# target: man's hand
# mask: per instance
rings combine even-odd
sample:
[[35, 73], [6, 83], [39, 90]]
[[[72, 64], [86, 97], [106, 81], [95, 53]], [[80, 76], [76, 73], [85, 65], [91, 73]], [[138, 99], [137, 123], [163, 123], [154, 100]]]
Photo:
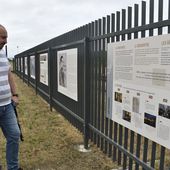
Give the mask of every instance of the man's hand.
[[19, 101], [18, 96], [12, 96], [12, 100], [14, 103], [16, 107], [19, 103]]

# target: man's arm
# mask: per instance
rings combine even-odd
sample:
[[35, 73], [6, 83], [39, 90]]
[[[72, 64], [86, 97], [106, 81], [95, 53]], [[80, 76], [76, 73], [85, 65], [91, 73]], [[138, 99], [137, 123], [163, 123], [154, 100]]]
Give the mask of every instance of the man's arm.
[[12, 99], [17, 105], [18, 103], [18, 95], [16, 89], [16, 87], [13, 77], [11, 70], [12, 69], [9, 69], [8, 76], [8, 78], [9, 82], [12, 95]]

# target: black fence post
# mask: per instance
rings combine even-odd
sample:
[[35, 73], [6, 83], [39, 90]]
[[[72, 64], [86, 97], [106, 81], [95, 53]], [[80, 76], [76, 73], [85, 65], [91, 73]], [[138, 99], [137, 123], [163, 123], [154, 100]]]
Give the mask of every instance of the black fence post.
[[90, 70], [87, 67], [89, 66], [88, 61], [89, 63], [88, 55], [89, 57], [88, 52], [88, 39], [86, 36], [84, 39], [84, 71], [83, 75], [84, 79], [84, 90], [83, 95], [84, 93], [83, 102], [84, 100], [83, 104], [84, 120], [84, 148], [87, 149], [88, 149], [89, 133], [89, 103], [88, 105], [89, 101], [89, 81], [87, 81], [89, 76], [88, 71]]
[[36, 51], [35, 56], [35, 86], [36, 96], [38, 93], [38, 87], [39, 73], [39, 65], [38, 67], [39, 63], [39, 56]]
[[48, 68], [49, 72], [49, 77], [48, 75], [49, 79], [49, 84], [48, 82], [49, 86], [49, 97], [50, 111], [52, 111], [52, 96], [53, 90], [52, 92], [53, 86], [53, 82], [52, 84], [53, 77], [52, 73], [53, 67], [53, 61], [51, 49], [50, 47], [48, 50], [48, 66], [49, 70]]

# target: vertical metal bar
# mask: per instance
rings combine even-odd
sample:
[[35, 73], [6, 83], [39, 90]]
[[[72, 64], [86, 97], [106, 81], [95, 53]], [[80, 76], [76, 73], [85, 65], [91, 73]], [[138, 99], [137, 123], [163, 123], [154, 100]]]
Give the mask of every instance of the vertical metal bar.
[[20, 67], [20, 71], [19, 69], [20, 73], [20, 79], [22, 79], [22, 75], [21, 68], [21, 55], [19, 58], [20, 63], [19, 61]]
[[156, 143], [154, 142], [152, 142], [152, 146], [151, 159], [151, 167], [155, 168], [153, 167], [155, 167], [155, 163], [156, 153]]
[[[105, 135], [108, 136], [109, 132], [108, 133], [109, 125], [109, 120], [106, 116], [105, 121]], [[106, 20], [107, 18], [107, 28], [106, 32], [107, 34], [110, 33], [110, 17], [108, 14]], [[104, 152], [107, 153], [108, 153], [108, 142], [109, 141], [105, 140], [105, 147]], [[105, 83], [105, 78], [106, 77], [102, 76], [102, 81], [104, 85]], [[109, 43], [109, 39], [111, 38], [107, 38], [107, 45]], [[107, 63], [107, 56], [105, 59], [105, 63]], [[106, 97], [106, 96], [107, 95], [103, 96]]]
[[159, 170], [160, 168], [160, 170], [164, 170], [164, 166], [165, 156], [165, 147], [161, 146], [160, 160]]
[[[125, 30], [126, 22], [126, 10], [124, 9], [122, 9], [122, 30]], [[125, 34], [122, 35], [122, 40], [125, 40]]]
[[[101, 130], [101, 124], [100, 126], [101, 122], [101, 104], [102, 106], [101, 99], [102, 94], [101, 96], [102, 91], [101, 84], [101, 75], [102, 77], [101, 71], [101, 67], [102, 63], [101, 58], [101, 40], [102, 39], [98, 40], [98, 50], [99, 48], [98, 57], [98, 64], [99, 62], [98, 67], [98, 82], [99, 80], [98, 87], [98, 126], [97, 124], [98, 130]], [[102, 22], [100, 18], [98, 21], [98, 35], [101, 35], [101, 26], [102, 28], [101, 22]], [[99, 134], [98, 136], [97, 143], [98, 148], [100, 146], [100, 142], [101, 138]]]
[[[121, 147], [122, 145], [122, 139], [123, 141], [122, 137], [123, 133], [123, 129], [122, 125], [119, 125], [119, 141], [118, 142]], [[121, 160], [122, 154], [120, 150], [118, 150], [118, 151], [118, 165], [121, 165], [122, 159]]]
[[88, 84], [87, 85], [88, 81], [86, 81], [88, 74], [86, 73], [88, 69], [86, 69], [88, 61], [87, 56], [88, 58], [88, 51], [87, 38], [85, 38], [84, 41], [84, 66], [83, 73], [84, 81], [83, 79], [84, 85], [84, 91], [83, 93], [84, 97], [83, 102], [84, 100], [83, 106], [84, 110], [83, 108], [84, 116], [84, 148], [87, 149], [88, 149], [89, 133], [89, 125], [88, 127], [89, 121], [89, 113], [87, 108], [88, 106], [86, 105], [87, 101], [87, 97], [89, 96], [88, 91], [89, 93], [88, 89], [89, 91]]
[[[124, 130], [124, 147], [127, 151], [128, 145], [128, 128], [125, 127]], [[123, 158], [123, 169], [126, 169], [127, 167], [127, 157], [124, 153]]]
[[[114, 124], [114, 142], [118, 143], [117, 142], [117, 137], [118, 125], [115, 121]], [[118, 148], [114, 147], [113, 152], [113, 161], [116, 161], [117, 159], [117, 149]]]
[[[141, 139], [141, 135], [139, 134], [137, 134], [137, 139], [136, 152], [136, 157], [140, 158], [140, 153]], [[136, 163], [135, 166], [136, 164], [135, 169], [135, 170], [139, 170], [139, 164]]]
[[[114, 32], [115, 32], [115, 14], [112, 14], [112, 22], [111, 31]], [[118, 123], [114, 122], [114, 141], [117, 142], [117, 124]], [[114, 145], [113, 147], [113, 158], [112, 156], [113, 161], [116, 161], [117, 155], [117, 149]], [[111, 37], [111, 41], [114, 42], [114, 37]], [[111, 125], [113, 128], [113, 122], [111, 119]], [[110, 135], [112, 138], [112, 131], [110, 131]]]
[[[90, 49], [89, 47], [90, 51], [90, 55], [89, 53], [90, 57], [90, 62], [91, 60], [90, 69], [91, 67], [90, 71], [90, 75], [91, 75], [90, 80], [91, 84], [90, 82], [91, 85], [90, 90], [90, 107], [91, 123], [93, 126], [94, 118], [94, 114], [93, 110], [94, 104], [93, 96], [94, 88], [93, 90], [94, 86], [93, 84], [94, 82], [93, 74], [94, 66], [94, 60], [93, 53], [94, 45], [94, 41], [91, 41], [90, 44]], [[93, 37], [94, 31], [94, 23], [93, 21], [90, 25], [90, 34], [89, 32], [90, 37]], [[93, 142], [94, 137], [94, 133], [92, 130], [91, 135], [91, 139]]]
[[48, 63], [49, 77], [49, 97], [50, 111], [52, 111], [52, 101], [53, 87], [53, 75], [52, 74], [54, 70], [53, 69], [53, 60], [51, 48], [49, 48], [48, 51]]
[[[97, 125], [98, 115], [98, 58], [97, 54], [98, 48], [98, 40], [96, 40], [95, 43], [95, 127], [98, 128], [97, 126], [98, 124]], [[98, 34], [98, 20], [96, 20], [95, 23], [95, 36], [99, 35]], [[98, 136], [100, 135], [96, 134], [95, 144], [97, 144]]]
[[[120, 31], [120, 13], [118, 10], [116, 13], [116, 31]], [[118, 141], [119, 145], [122, 145], [122, 125], [119, 125], [119, 140]], [[122, 164], [121, 163], [121, 151], [118, 151], [118, 165]], [[120, 36], [116, 36], [116, 41], [120, 41]]]
[[[143, 157], [143, 162], [147, 163], [145, 162], [147, 162], [147, 158], [148, 146], [148, 139], [146, 138], [144, 138], [144, 144]], [[142, 169], [145, 170], [145, 168]]]
[[[104, 117], [105, 113], [104, 115], [105, 109], [105, 83], [106, 82], [102, 81], [102, 107], [101, 122], [101, 130], [103, 134], [104, 132], [104, 126], [105, 120], [104, 122]], [[105, 56], [103, 56], [104, 53], [102, 52], [102, 76], [106, 75], [105, 74]], [[103, 36], [106, 32], [106, 19], [104, 16], [102, 19], [103, 23], [102, 27], [103, 29]], [[105, 139], [101, 138], [101, 150], [103, 150], [104, 146], [104, 140]], [[102, 51], [106, 51], [105, 50], [105, 39], [103, 39], [102, 44], [103, 42], [102, 47]]]
[[[125, 30], [126, 22], [126, 10], [124, 9], [122, 9], [122, 30]], [[128, 143], [128, 129], [126, 128], [124, 128], [125, 132], [124, 130], [124, 148], [127, 149]], [[124, 153], [123, 155], [123, 169], [126, 169], [127, 163], [127, 157]], [[122, 35], [122, 40], [125, 40], [125, 35]]]
[[[111, 32], [115, 32], [115, 14], [111, 14], [111, 19], [110, 23], [111, 27]], [[111, 118], [110, 120], [109, 124], [110, 122], [109, 131], [109, 138], [112, 139], [113, 133], [113, 121]], [[113, 148], [112, 149], [112, 144], [109, 143], [109, 151], [108, 156], [111, 157], [112, 156], [112, 152]], [[111, 42], [113, 42], [114, 41], [114, 37], [111, 37]]]
[[[128, 7], [128, 28], [131, 28], [132, 26], [132, 7]], [[130, 140], [130, 152], [133, 153], [134, 147], [134, 132], [132, 131], [130, 131], [131, 135]], [[136, 9], [134, 11], [134, 15], [137, 19], [138, 17], [138, 8], [136, 7], [139, 7], [135, 4], [134, 8]], [[131, 170], [133, 165], [133, 159], [129, 158], [129, 170]], [[128, 40], [131, 39], [132, 35], [130, 34], [128, 34]], [[133, 36], [137, 36], [138, 34], [139, 33], [134, 33], [135, 35]], [[138, 23], [135, 23], [135, 17], [134, 19], [134, 23], [136, 24]]]
[[[133, 155], [134, 147], [134, 133], [131, 129], [130, 145], [130, 153], [132, 153]], [[132, 170], [133, 166], [133, 159], [129, 158], [129, 170]]]
[[[135, 4], [134, 9], [135, 7], [134, 11], [135, 9], [134, 14], [134, 27], [137, 27], [138, 26], [138, 22], [139, 16], [138, 17], [139, 13], [139, 5], [137, 4]], [[138, 38], [138, 32], [135, 32], [134, 34], [134, 38]]]
[[37, 91], [38, 87], [38, 83], [39, 71], [41, 71], [37, 68], [39, 68], [39, 54], [38, 56], [36, 52], [35, 55], [35, 86], [36, 96], [37, 94], [38, 89]]
[[[163, 17], [163, 0], [159, 0], [159, 3], [158, 8], [159, 6], [158, 15], [158, 21], [162, 21]], [[162, 27], [159, 27], [158, 30], [158, 35], [161, 35], [162, 33]]]
[[[120, 31], [120, 12], [118, 10], [116, 13], [116, 31]], [[120, 36], [118, 36], [120, 35], [116, 36], [116, 41], [120, 41]]]
[[20, 57], [22, 58], [22, 79], [24, 83], [24, 56]]
[[[90, 80], [89, 82], [91, 75], [90, 77], [91, 73], [91, 61], [90, 57], [89, 53], [90, 55], [89, 43], [89, 24], [87, 24], [86, 27], [86, 36], [88, 36], [86, 39], [86, 48], [87, 46], [86, 57], [87, 57], [86, 60], [86, 116], [88, 116], [87, 118], [87, 122], [88, 128], [87, 126], [88, 130], [87, 128], [88, 141], [90, 138], [90, 131], [89, 127], [90, 121], [90, 114], [91, 116], [90, 111], [90, 83], [91, 85]], [[87, 145], [88, 147], [88, 144]]]
[[[111, 27], [111, 32], [115, 32], [115, 14], [111, 14], [111, 22], [112, 20]], [[111, 42], [114, 42], [114, 37], [111, 37]]]
[[12, 60], [13, 66], [13, 72], [16, 73], [16, 68], [15, 70], [16, 66], [15, 68], [16, 62], [16, 58], [13, 58], [13, 62]]
[[27, 84], [29, 87], [29, 83], [30, 73], [30, 58], [28, 54], [27, 55], [27, 65], [28, 71], [27, 80]]
[[[94, 82], [95, 80], [94, 85], [94, 125], [96, 128], [97, 124], [97, 80], [98, 82], [97, 77], [97, 59], [96, 55], [97, 49], [97, 40], [95, 40], [95, 44], [93, 45], [95, 45], [94, 50]], [[95, 36], [97, 36], [97, 19], [95, 22]], [[94, 137], [94, 142], [96, 145], [97, 140], [97, 136], [95, 132]]]
[[[132, 7], [128, 7], [128, 29], [132, 27]], [[128, 40], [132, 38], [130, 37], [133, 35], [129, 34], [128, 35]]]
[[[142, 1], [142, 12], [141, 17], [142, 15], [142, 19], [141, 22], [142, 20], [141, 25], [145, 25], [146, 23], [146, 2], [144, 1]], [[145, 31], [142, 31], [141, 33], [141, 37], [145, 37]]]
[[23, 82], [25, 82], [25, 56], [23, 56]]
[[[149, 15], [150, 15], [149, 19], [149, 23], [153, 23], [154, 19], [154, 0], [150, 0], [150, 9], [149, 13], [150, 11]], [[149, 36], [153, 36], [153, 29], [150, 29], [149, 32]]]

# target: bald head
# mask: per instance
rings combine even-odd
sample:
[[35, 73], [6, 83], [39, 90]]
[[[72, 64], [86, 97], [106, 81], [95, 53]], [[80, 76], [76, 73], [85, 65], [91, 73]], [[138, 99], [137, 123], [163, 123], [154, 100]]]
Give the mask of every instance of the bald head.
[[0, 24], [0, 49], [2, 49], [7, 42], [7, 32], [4, 26]]

